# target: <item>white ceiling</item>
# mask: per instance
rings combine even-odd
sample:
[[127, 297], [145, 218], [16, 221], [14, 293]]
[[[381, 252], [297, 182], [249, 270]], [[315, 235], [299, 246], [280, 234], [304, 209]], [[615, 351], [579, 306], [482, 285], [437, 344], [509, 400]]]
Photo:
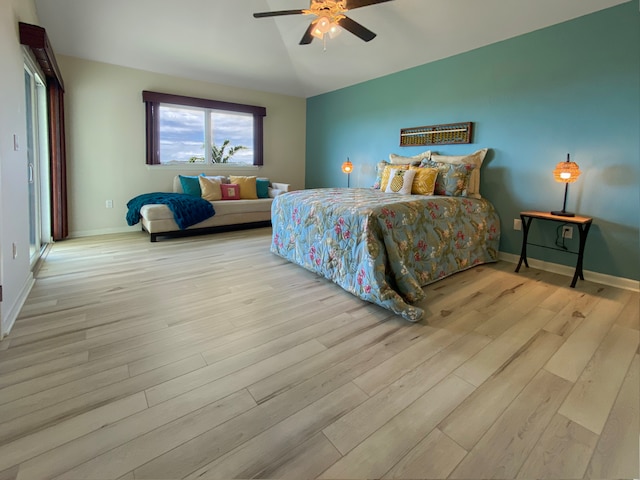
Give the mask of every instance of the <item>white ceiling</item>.
[[56, 53], [187, 78], [303, 97], [309, 97], [454, 55], [619, 4], [629, 0], [398, 0], [352, 10], [347, 15], [379, 35], [368, 44], [346, 31], [335, 39], [327, 40], [325, 52], [321, 40], [306, 46], [297, 45], [311, 18], [303, 15], [257, 19], [252, 17], [253, 12], [308, 8], [308, 0], [35, 0], [40, 23], [46, 30]]

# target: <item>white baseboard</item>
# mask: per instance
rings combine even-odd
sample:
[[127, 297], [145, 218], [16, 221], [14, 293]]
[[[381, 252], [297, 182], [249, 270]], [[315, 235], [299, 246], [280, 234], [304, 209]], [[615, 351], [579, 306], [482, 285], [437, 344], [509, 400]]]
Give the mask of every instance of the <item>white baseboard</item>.
[[69, 233], [69, 238], [75, 238], [95, 236], [113, 234], [124, 233], [128, 233], [141, 230], [141, 225], [137, 225], [132, 227], [119, 227], [103, 229], [92, 230], [74, 231]]
[[9, 334], [25, 302], [35, 283], [35, 279], [30, 271], [28, 278], [20, 291], [16, 301], [8, 311], [3, 310], [2, 315], [2, 338]]
[[[627, 290], [638, 292], [640, 291], [640, 281], [584, 270], [585, 279], [593, 282]], [[564, 275], [569, 277], [573, 277], [575, 271], [574, 267], [538, 260], [528, 257], [527, 260], [530, 267], [553, 273]], [[520, 256], [504, 252], [499, 252], [499, 259], [516, 264], [518, 263]]]

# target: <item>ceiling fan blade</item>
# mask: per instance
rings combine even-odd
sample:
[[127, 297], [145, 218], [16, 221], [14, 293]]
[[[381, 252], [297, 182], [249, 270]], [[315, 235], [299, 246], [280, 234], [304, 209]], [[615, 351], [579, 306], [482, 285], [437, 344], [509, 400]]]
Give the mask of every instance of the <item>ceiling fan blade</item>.
[[280, 16], [291, 15], [302, 14], [303, 10], [299, 9], [297, 10], [287, 10], [267, 12], [261, 12], [255, 13], [253, 14], [254, 18], [260, 18]]
[[311, 33], [313, 28], [314, 28], [314, 24], [312, 23], [311, 23], [304, 34], [299, 44], [302, 45], [307, 45], [311, 43], [314, 37], [313, 37]]
[[343, 17], [338, 23], [341, 27], [362, 39], [363, 41], [368, 42], [375, 38], [376, 34], [370, 30], [358, 23], [348, 17]]
[[387, 2], [393, 0], [347, 0], [346, 5], [348, 10], [350, 10], [363, 7]]

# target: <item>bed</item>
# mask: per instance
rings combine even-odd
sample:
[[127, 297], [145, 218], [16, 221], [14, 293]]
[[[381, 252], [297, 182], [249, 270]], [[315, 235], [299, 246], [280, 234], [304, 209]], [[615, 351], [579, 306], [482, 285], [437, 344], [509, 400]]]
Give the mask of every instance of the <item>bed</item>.
[[420, 321], [424, 311], [414, 304], [425, 298], [423, 287], [440, 279], [480, 264], [497, 261], [500, 230], [498, 217], [492, 204], [485, 199], [431, 195], [403, 195], [366, 188], [326, 188], [290, 192], [277, 197], [272, 204], [272, 234], [271, 251], [289, 261], [327, 278], [357, 297], [384, 307], [412, 322]]

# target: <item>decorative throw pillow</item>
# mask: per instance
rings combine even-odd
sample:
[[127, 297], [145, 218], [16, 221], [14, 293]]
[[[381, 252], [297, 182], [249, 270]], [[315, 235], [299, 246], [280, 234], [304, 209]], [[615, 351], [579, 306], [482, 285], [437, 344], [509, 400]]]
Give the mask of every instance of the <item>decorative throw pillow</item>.
[[435, 168], [439, 171], [436, 179], [435, 192], [436, 195], [454, 196], [468, 196], [468, 187], [471, 174], [475, 167], [471, 164], [458, 164], [442, 163], [433, 161], [429, 161], [426, 165], [430, 168]]
[[241, 199], [258, 199], [256, 188], [256, 176], [237, 176], [229, 175], [230, 184], [235, 184], [239, 186]]
[[435, 186], [438, 173], [438, 169], [434, 168], [410, 166], [410, 170], [416, 171], [411, 192], [412, 194], [425, 195], [433, 195], [435, 190]]
[[381, 189], [382, 180], [382, 176], [384, 171], [386, 167], [390, 165], [390, 163], [385, 160], [382, 160], [376, 164], [376, 179], [372, 187], [374, 189]]
[[198, 177], [201, 191], [201, 197], [206, 200], [211, 201], [222, 200], [221, 186], [221, 182], [211, 177]]
[[442, 163], [457, 164], [470, 164], [474, 166], [469, 182], [467, 196], [474, 198], [481, 198], [480, 191], [480, 175], [481, 167], [487, 153], [488, 149], [485, 148], [468, 155], [456, 156], [450, 156], [440, 155], [433, 153], [431, 156], [431, 160]]
[[240, 190], [239, 185], [235, 184], [221, 184], [220, 186], [221, 188], [222, 200], [240, 200]]
[[408, 170], [410, 165], [394, 165], [396, 166], [387, 165], [384, 169], [381, 177], [380, 188], [383, 192], [386, 191], [387, 185], [388, 185], [391, 172], [392, 169], [397, 169]]
[[395, 154], [390, 154], [389, 157], [391, 164], [396, 165], [404, 165], [408, 164], [413, 165], [418, 165], [420, 162], [431, 159], [431, 151], [429, 150], [410, 157], [402, 156]]
[[[199, 180], [199, 176], [187, 176], [179, 175], [179, 178], [183, 192], [183, 193], [199, 197], [201, 197], [201, 190]], [[200, 176], [204, 176], [204, 173], [200, 175]]]
[[208, 176], [207, 174], [206, 178], [214, 180], [221, 184], [230, 183], [227, 177], [222, 175], [218, 176]]
[[268, 193], [269, 198], [274, 198], [282, 194], [287, 192], [284, 190], [273, 188], [269, 188]]
[[398, 193], [404, 195], [410, 195], [411, 193], [412, 186], [416, 172], [412, 170], [400, 168], [391, 168], [389, 183], [384, 191], [387, 193]]
[[256, 189], [257, 197], [260, 198], [269, 198], [269, 194], [268, 190], [269, 188], [270, 182], [268, 178], [257, 178], [256, 181]]

